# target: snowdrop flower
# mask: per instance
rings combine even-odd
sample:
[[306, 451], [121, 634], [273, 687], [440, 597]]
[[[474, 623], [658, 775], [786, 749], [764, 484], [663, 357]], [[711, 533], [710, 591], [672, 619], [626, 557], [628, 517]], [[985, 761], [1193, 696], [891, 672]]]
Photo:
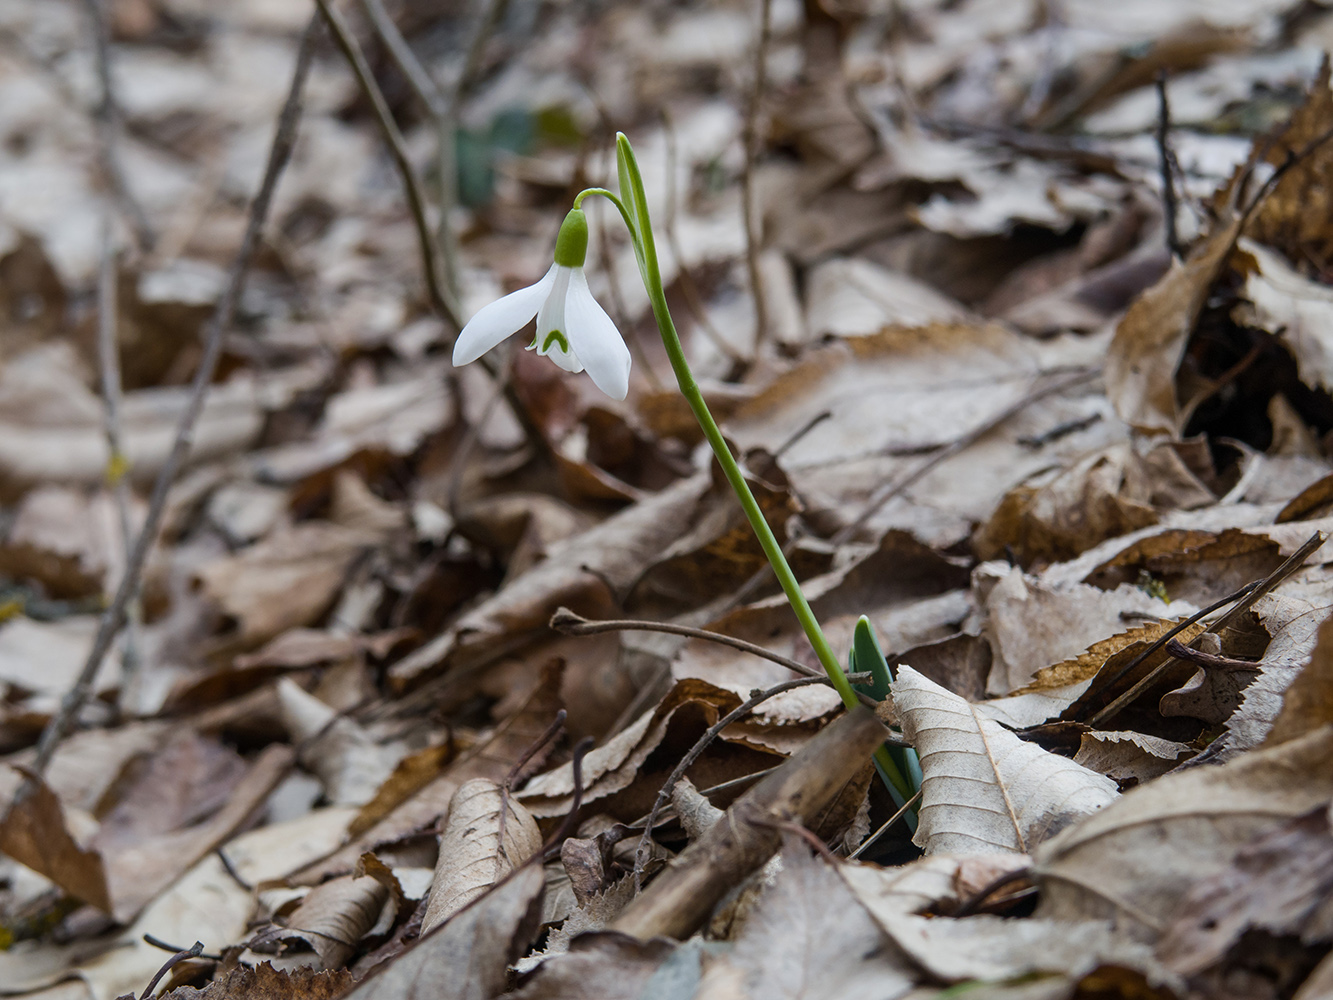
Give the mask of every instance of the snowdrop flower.
[[585, 213], [577, 208], [568, 213], [557, 238], [553, 265], [539, 282], [509, 294], [481, 309], [469, 320], [457, 338], [452, 356], [455, 367], [470, 363], [524, 327], [536, 315], [536, 337], [528, 349], [535, 349], [569, 373], [586, 370], [597, 387], [609, 396], [622, 401], [627, 395], [631, 359], [627, 346], [608, 315], [592, 297], [583, 269], [588, 239], [588, 228]]

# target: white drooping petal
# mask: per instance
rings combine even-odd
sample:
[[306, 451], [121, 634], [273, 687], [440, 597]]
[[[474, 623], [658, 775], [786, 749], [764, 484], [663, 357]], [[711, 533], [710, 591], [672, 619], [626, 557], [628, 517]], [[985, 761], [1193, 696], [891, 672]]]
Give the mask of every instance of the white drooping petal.
[[624, 400], [628, 392], [631, 357], [627, 346], [611, 319], [593, 297], [582, 268], [575, 268], [571, 276], [564, 309], [571, 349], [599, 389], [613, 399]]
[[[569, 338], [567, 307], [567, 297], [573, 269], [557, 265], [555, 279], [549, 295], [537, 315], [536, 334], [536, 349], [539, 355], [548, 357], [566, 372], [581, 372], [583, 368]], [[568, 351], [563, 344], [569, 344]]]
[[466, 324], [456, 340], [453, 353], [453, 365], [460, 366], [472, 362], [526, 325], [538, 312], [549, 297], [557, 276], [557, 266], [553, 264], [550, 270], [536, 283], [511, 293], [483, 307]]

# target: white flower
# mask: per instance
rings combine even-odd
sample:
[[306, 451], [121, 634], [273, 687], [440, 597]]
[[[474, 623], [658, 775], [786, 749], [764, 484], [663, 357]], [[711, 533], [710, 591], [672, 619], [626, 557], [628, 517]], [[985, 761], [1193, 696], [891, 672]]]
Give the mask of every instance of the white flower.
[[536, 338], [530, 347], [571, 373], [586, 370], [598, 388], [612, 398], [622, 400], [627, 396], [631, 363], [629, 350], [611, 319], [591, 295], [582, 265], [586, 248], [586, 222], [581, 211], [576, 209], [567, 218], [556, 243], [556, 261], [540, 281], [487, 305], [468, 321], [455, 342], [453, 357], [454, 366], [470, 363], [521, 329], [536, 315]]

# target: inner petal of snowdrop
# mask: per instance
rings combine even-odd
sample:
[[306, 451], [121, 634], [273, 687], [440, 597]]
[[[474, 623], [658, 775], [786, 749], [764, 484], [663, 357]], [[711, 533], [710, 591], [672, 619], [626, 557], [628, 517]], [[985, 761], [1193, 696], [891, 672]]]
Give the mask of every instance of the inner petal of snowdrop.
[[554, 286], [537, 315], [535, 347], [539, 355], [548, 357], [561, 368], [569, 372], [581, 372], [584, 368], [570, 348], [566, 320], [566, 300], [569, 290], [572, 268], [557, 266]]

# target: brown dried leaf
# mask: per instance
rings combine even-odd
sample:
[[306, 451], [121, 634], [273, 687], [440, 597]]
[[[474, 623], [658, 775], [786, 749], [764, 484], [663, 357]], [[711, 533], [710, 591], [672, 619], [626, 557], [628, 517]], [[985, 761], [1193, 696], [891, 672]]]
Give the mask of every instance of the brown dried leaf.
[[[884, 933], [862, 906], [858, 906], [836, 869], [821, 858], [813, 856], [807, 845], [789, 837], [780, 856], [782, 864], [774, 882], [765, 889], [736, 937], [732, 949], [707, 969], [699, 990], [702, 996], [723, 995], [723, 983], [741, 988], [741, 995], [792, 1000], [835, 996], [852, 1000], [890, 1000], [909, 991], [916, 977], [895, 951], [885, 947]], [[839, 947], [826, 946], [828, 928], [837, 926]]]
[[302, 940], [313, 949], [326, 969], [342, 968], [347, 965], [365, 934], [375, 926], [385, 905], [390, 899], [389, 889], [379, 880], [364, 875], [338, 877], [313, 888], [293, 911], [284, 918], [282, 924], [262, 932], [250, 943], [253, 948], [273, 941]]
[[326, 611], [343, 585], [346, 571], [361, 550], [377, 541], [378, 535], [325, 522], [308, 521], [277, 532], [236, 555], [216, 561], [200, 569], [198, 576], [204, 593], [237, 621], [236, 643], [250, 647], [291, 628], [310, 624]]
[[[617, 932], [596, 931], [583, 934], [571, 942], [566, 953], [554, 956], [544, 962], [534, 977], [513, 995], [514, 1000], [587, 1000], [590, 996], [603, 1000], [640, 1000], [649, 981], [681, 946], [661, 937], [644, 942]], [[693, 966], [697, 969], [699, 958], [693, 955]]]
[[1024, 853], [1069, 824], [1116, 799], [1116, 787], [1109, 779], [1018, 738], [995, 722], [979, 714], [971, 704], [935, 684], [906, 665], [901, 665], [891, 693], [907, 738], [919, 755], [923, 776], [919, 827], [913, 840], [928, 853], [986, 853], [1005, 849]]
[[528, 946], [538, 927], [544, 883], [543, 869], [538, 865], [527, 865], [515, 871], [511, 877], [461, 911], [390, 962], [376, 970], [346, 996], [345, 1000], [490, 1000], [507, 989], [507, 967]]
[[1333, 939], [1333, 839], [1328, 806], [1324, 805], [1280, 825], [1241, 848], [1227, 868], [1195, 883], [1181, 901], [1179, 910], [1161, 938], [1156, 953], [1169, 968], [1186, 975], [1197, 973], [1223, 958], [1249, 929], [1264, 930], [1276, 936], [1295, 936], [1308, 944]]
[[1308, 661], [1293, 678], [1283, 693], [1281, 708], [1264, 742], [1266, 746], [1276, 745], [1300, 737], [1333, 721], [1333, 618], [1325, 618], [1318, 629]]
[[541, 849], [542, 837], [533, 816], [510, 794], [504, 794], [502, 787], [490, 779], [478, 778], [462, 784], [449, 805], [449, 817], [441, 837], [439, 855], [422, 924], [423, 934], [447, 920], [470, 902], [480, 896]]
[[1113, 919], [1142, 940], [1153, 940], [1166, 928], [1190, 885], [1228, 869], [1239, 849], [1280, 822], [1301, 815], [1333, 798], [1333, 727], [1326, 726], [1298, 739], [1247, 753], [1219, 767], [1195, 768], [1163, 776], [1124, 794], [1118, 801], [1062, 832], [1035, 852], [1034, 874], [1042, 890], [1037, 916], [1058, 920]]
[[1219, 226], [1207, 239], [1198, 245], [1183, 264], [1174, 262], [1169, 272], [1135, 301], [1119, 324], [1108, 352], [1105, 373], [1107, 395], [1124, 421], [1142, 432], [1177, 434], [1187, 418], [1176, 396], [1175, 375], [1194, 324], [1211, 288], [1240, 234], [1240, 218]]
[[70, 833], [59, 799], [44, 782], [37, 779], [31, 794], [10, 804], [0, 824], [0, 851], [50, 879], [72, 895], [108, 912], [113, 908], [102, 857], [98, 851], [81, 847]]

